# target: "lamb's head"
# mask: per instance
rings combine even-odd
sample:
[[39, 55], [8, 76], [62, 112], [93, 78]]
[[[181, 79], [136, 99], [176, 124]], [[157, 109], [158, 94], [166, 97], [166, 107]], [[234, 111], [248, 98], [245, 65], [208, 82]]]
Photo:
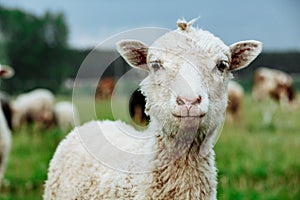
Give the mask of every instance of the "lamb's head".
[[141, 89], [147, 99], [146, 112], [150, 115], [151, 119], [156, 121], [163, 125], [166, 124], [175, 127], [181, 127], [188, 128], [196, 126], [200, 128], [208, 127], [217, 122], [222, 123], [224, 117], [227, 104], [227, 84], [231, 77], [231, 72], [243, 68], [256, 58], [261, 51], [262, 46], [260, 42], [254, 41], [245, 41], [234, 44], [228, 47], [218, 38], [206, 31], [191, 27], [191, 23], [180, 21], [178, 24], [178, 29], [167, 33], [159, 38], [149, 47], [140, 41], [128, 40], [120, 41], [117, 46], [119, 52], [131, 66], [143, 69], [149, 71], [149, 75], [141, 84]]

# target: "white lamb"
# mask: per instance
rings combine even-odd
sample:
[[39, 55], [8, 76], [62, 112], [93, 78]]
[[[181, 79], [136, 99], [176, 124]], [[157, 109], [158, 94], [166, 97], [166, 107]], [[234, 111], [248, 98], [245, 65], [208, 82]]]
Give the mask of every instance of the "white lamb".
[[75, 129], [60, 143], [51, 162], [45, 187], [44, 199], [133, 199], [137, 200], [146, 199], [216, 199], [217, 175], [215, 166], [213, 146], [223, 123], [227, 102], [227, 85], [232, 76], [231, 71], [241, 69], [250, 63], [261, 52], [262, 44], [254, 40], [236, 43], [228, 47], [218, 38], [206, 31], [191, 27], [193, 22], [178, 21], [178, 29], [167, 33], [159, 38], [149, 47], [139, 41], [132, 40], [120, 41], [117, 46], [120, 53], [131, 66], [148, 71], [150, 75], [140, 84], [141, 89], [147, 100], [146, 111], [151, 119], [148, 129], [144, 132], [138, 132], [131, 127], [119, 121], [93, 121]]
[[[1, 105], [0, 107], [0, 188], [1, 186], [1, 185], [5, 170], [8, 158], [11, 145], [11, 133], [6, 121], [5, 117], [2, 110]], [[6, 66], [0, 65], [0, 78], [10, 78], [14, 74], [14, 70], [8, 66]]]
[[19, 95], [16, 99], [12, 104], [13, 114], [13, 118], [12, 122], [13, 126], [14, 129], [18, 128], [25, 122], [37, 122], [41, 125], [46, 125], [51, 122], [53, 121], [53, 112], [54, 102], [55, 98], [52, 92], [46, 89], [37, 89], [30, 91], [30, 92]]
[[69, 130], [79, 124], [80, 120], [79, 119], [79, 115], [76, 107], [71, 102], [63, 101], [64, 102], [59, 102], [55, 104], [54, 109], [54, 117], [57, 124], [60, 129], [65, 132]]

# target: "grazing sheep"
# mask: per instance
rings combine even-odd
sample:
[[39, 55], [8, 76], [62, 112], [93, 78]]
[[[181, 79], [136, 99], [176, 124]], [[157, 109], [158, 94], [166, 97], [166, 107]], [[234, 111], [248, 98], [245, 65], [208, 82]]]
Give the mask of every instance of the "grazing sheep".
[[[44, 199], [166, 199], [216, 199], [217, 175], [215, 166], [213, 146], [223, 123], [227, 104], [227, 84], [232, 76], [231, 71], [240, 69], [248, 65], [261, 52], [262, 44], [253, 40], [238, 42], [228, 47], [218, 38], [207, 31], [191, 27], [193, 22], [178, 21], [178, 29], [167, 33], [159, 38], [149, 47], [140, 41], [132, 40], [120, 41], [117, 46], [119, 52], [131, 66], [145, 70], [149, 72], [149, 76], [140, 83], [141, 90], [146, 97], [146, 112], [151, 118], [148, 129], [143, 132], [138, 132], [131, 127], [119, 121], [93, 121], [75, 129], [60, 143], [50, 164], [47, 181], [45, 186]], [[142, 135], [147, 137], [137, 138]]]
[[22, 94], [17, 97], [15, 101], [14, 100], [12, 104], [13, 114], [13, 128], [19, 128], [22, 124], [26, 122], [28, 123], [37, 122], [39, 125], [46, 126], [51, 122], [53, 121], [53, 112], [54, 100], [55, 100], [54, 96], [51, 91], [50, 91], [46, 89], [36, 89], [26, 93]]
[[264, 100], [268, 98], [271, 98], [282, 105], [288, 105], [289, 103], [293, 103], [296, 97], [295, 92], [292, 87], [293, 81], [292, 77], [286, 73], [282, 71], [274, 69], [264, 68], [259, 68], [255, 71], [254, 76], [254, 80], [252, 92], [252, 95], [254, 99], [259, 101]]
[[[1, 185], [4, 174], [6, 165], [8, 158], [9, 153], [11, 145], [11, 133], [6, 121], [6, 120], [1, 107], [0, 108], [0, 187]], [[14, 70], [8, 66], [6, 66], [0, 65], [0, 78], [9, 78], [14, 75]]]
[[267, 106], [262, 109], [263, 113], [263, 122], [267, 124], [271, 122], [274, 114], [276, 111], [278, 106], [274, 103], [278, 103], [282, 107], [287, 107], [295, 105], [296, 94], [292, 86], [293, 80], [291, 76], [284, 72], [279, 70], [266, 68], [262, 67], [257, 69], [254, 74], [254, 81], [252, 91], [252, 95], [253, 99], [257, 101], [262, 102], [269, 100], [274, 100], [269, 102]]
[[235, 81], [230, 81], [228, 85], [228, 99], [227, 112], [226, 110], [228, 121], [232, 123], [232, 122], [237, 121], [239, 120], [241, 116], [241, 112], [244, 94], [244, 90], [242, 86], [238, 83]]
[[54, 109], [54, 117], [57, 124], [60, 129], [65, 132], [69, 130], [79, 124], [79, 117], [77, 109], [71, 102], [63, 101], [64, 102], [59, 102], [55, 104]]
[[144, 125], [148, 123], [146, 122], [149, 122], [149, 117], [145, 114], [144, 110], [145, 110], [146, 99], [144, 95], [142, 94], [140, 90], [139, 91], [138, 89], [134, 91], [129, 101], [129, 109], [130, 115], [134, 122], [140, 125]]

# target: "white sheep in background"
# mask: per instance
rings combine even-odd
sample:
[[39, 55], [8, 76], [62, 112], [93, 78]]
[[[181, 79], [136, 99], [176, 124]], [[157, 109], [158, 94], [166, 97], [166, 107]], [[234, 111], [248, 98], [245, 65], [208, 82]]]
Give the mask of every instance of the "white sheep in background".
[[275, 101], [280, 103], [282, 105], [287, 105], [291, 103], [294, 103], [296, 96], [295, 92], [292, 87], [293, 81], [292, 77], [288, 74], [282, 71], [274, 69], [264, 68], [266, 67], [261, 67], [256, 70], [254, 74], [254, 81], [252, 91], [252, 95], [255, 100], [260, 101], [265, 100], [269, 98], [271, 98]]
[[[1, 185], [4, 174], [8, 158], [10, 149], [11, 147], [11, 133], [6, 121], [5, 117], [2, 110], [1, 105], [0, 108], [0, 187]], [[0, 65], [0, 78], [9, 78], [14, 75], [14, 70], [8, 66], [6, 66]]]
[[25, 122], [36, 122], [40, 124], [41, 125], [46, 126], [53, 121], [53, 111], [55, 98], [52, 92], [46, 89], [36, 89], [26, 93], [22, 94], [17, 97], [15, 101], [12, 102], [13, 116], [12, 125], [13, 123], [13, 128], [18, 128]]
[[[227, 85], [232, 76], [231, 71], [240, 69], [248, 65], [261, 52], [262, 44], [253, 40], [238, 42], [228, 47], [218, 38], [207, 31], [191, 27], [193, 22], [178, 21], [178, 29], [167, 33], [159, 38], [149, 47], [139, 41], [127, 40], [118, 43], [118, 51], [132, 67], [140, 68], [149, 72], [149, 76], [140, 84], [141, 89], [147, 100], [146, 111], [151, 118], [149, 128], [144, 132], [138, 132], [131, 127], [119, 121], [93, 121], [75, 129], [60, 143], [50, 164], [47, 181], [45, 186], [44, 199], [174, 199], [216, 199], [217, 175], [215, 166], [213, 146], [223, 123], [227, 104]], [[143, 140], [128, 136], [128, 134], [135, 136], [152, 134], [152, 137]], [[125, 158], [124, 156], [131, 152], [131, 156]], [[118, 150], [112, 151], [113, 146]]]
[[278, 107], [278, 103], [282, 107], [287, 108], [295, 106], [296, 100], [296, 93], [293, 88], [293, 81], [292, 77], [288, 74], [284, 72], [279, 70], [262, 67], [256, 69], [254, 74], [254, 78], [252, 91], [252, 95], [253, 99], [259, 102], [267, 102], [267, 104], [262, 105], [263, 117], [263, 121], [266, 125], [272, 122], [273, 115], [274, 115]]
[[234, 81], [230, 81], [228, 85], [228, 99], [227, 114], [227, 118], [230, 123], [237, 121], [241, 118], [241, 111], [243, 102], [244, 94], [244, 90], [243, 88], [238, 82]]
[[57, 124], [60, 129], [65, 132], [69, 130], [79, 124], [80, 121], [78, 111], [76, 107], [71, 102], [63, 101], [64, 102], [59, 102], [54, 105], [54, 117]]

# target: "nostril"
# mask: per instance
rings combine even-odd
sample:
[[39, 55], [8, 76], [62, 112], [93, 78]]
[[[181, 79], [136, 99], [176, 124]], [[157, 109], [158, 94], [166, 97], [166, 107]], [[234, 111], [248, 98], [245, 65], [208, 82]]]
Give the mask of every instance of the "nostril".
[[179, 105], [184, 105], [186, 103], [179, 97], [176, 98], [176, 103]]
[[199, 97], [195, 99], [192, 103], [192, 105], [200, 104], [202, 100], [202, 97], [201, 96], [197, 96]]

